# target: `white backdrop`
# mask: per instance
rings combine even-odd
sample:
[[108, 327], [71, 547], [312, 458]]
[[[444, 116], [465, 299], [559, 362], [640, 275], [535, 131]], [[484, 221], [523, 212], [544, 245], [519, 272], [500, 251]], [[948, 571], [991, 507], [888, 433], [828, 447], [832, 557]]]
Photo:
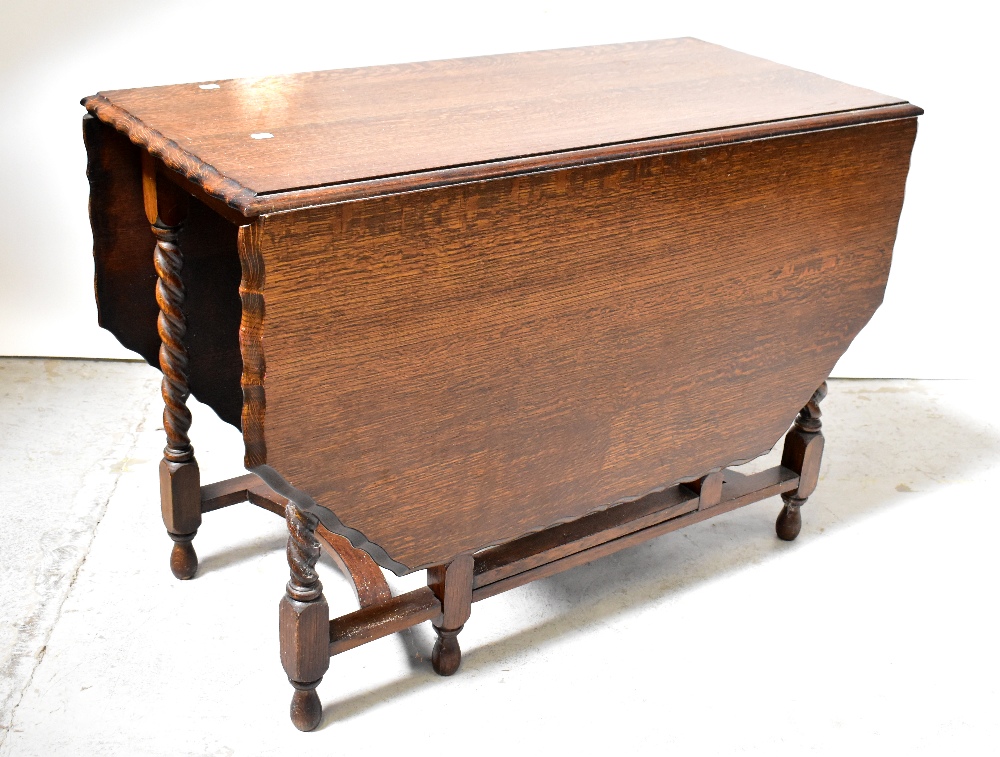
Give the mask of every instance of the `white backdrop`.
[[989, 366], [987, 330], [996, 320], [991, 284], [1000, 270], [994, 224], [998, 159], [990, 133], [997, 121], [994, 23], [976, 16], [986, 4], [952, 2], [944, 15], [920, 4], [878, 1], [826, 3], [721, 0], [709, 3], [575, 2], [356, 2], [139, 2], [135, 0], [3, 0], [0, 16], [0, 88], [5, 106], [0, 128], [0, 355], [132, 357], [97, 325], [92, 293], [92, 259], [79, 99], [98, 90], [690, 35], [911, 101], [927, 109], [919, 130], [885, 304], [838, 365], [837, 376], [945, 378], [978, 375]]

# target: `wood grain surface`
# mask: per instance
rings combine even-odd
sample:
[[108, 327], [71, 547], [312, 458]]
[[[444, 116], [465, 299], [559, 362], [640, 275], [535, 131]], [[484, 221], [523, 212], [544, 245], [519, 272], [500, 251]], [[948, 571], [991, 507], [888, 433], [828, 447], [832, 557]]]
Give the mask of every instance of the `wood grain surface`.
[[126, 348], [138, 353], [151, 365], [158, 367], [159, 338], [156, 325], [159, 309], [155, 298], [156, 276], [153, 257], [156, 242], [144, 212], [140, 149], [111, 127], [88, 115], [83, 118], [83, 134], [88, 158], [87, 175], [90, 187], [89, 212], [93, 237], [93, 255], [95, 267], [94, 285], [99, 324], [113, 333]]
[[[154, 262], [156, 243], [144, 210], [140, 148], [109, 126], [89, 116], [84, 119], [84, 137], [88, 153], [88, 176], [90, 184], [90, 214], [94, 240], [95, 290], [100, 325], [114, 334], [125, 347], [139, 353], [150, 364], [159, 368], [160, 337], [157, 331], [158, 307], [155, 294], [157, 278]], [[183, 260], [182, 277], [187, 296], [183, 308], [188, 324], [184, 339], [189, 354], [188, 380], [193, 396], [212, 407], [223, 420], [239, 428], [242, 406], [240, 349], [238, 335], [242, 309], [238, 289], [242, 273], [237, 248], [237, 228], [200, 202], [191, 202], [179, 239]]]
[[254, 196], [452, 167], [479, 164], [825, 114], [859, 110], [849, 120], [863, 119], [865, 109], [904, 103], [900, 100], [693, 39], [677, 39], [214, 82], [213, 89], [191, 84], [102, 92], [83, 101], [99, 118], [113, 123], [200, 187], [238, 207], [248, 207]]
[[255, 249], [264, 267], [263, 305], [255, 333], [265, 366], [259, 439], [246, 438], [257, 459], [383, 549], [393, 570], [443, 564], [459, 553], [476, 551], [765, 452], [775, 443], [882, 300], [916, 125], [913, 118], [551, 172], [265, 216], [258, 220]]

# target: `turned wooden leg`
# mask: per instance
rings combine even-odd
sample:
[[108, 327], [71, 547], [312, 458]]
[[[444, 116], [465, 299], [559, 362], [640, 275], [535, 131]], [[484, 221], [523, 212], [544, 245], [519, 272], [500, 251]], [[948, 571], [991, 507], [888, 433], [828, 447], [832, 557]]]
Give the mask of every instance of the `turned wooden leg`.
[[788, 541], [795, 540], [801, 529], [801, 507], [814, 490], [817, 484], [824, 445], [821, 417], [820, 404], [827, 394], [827, 385], [825, 381], [816, 391], [805, 407], [799, 412], [792, 427], [785, 437], [782, 461], [782, 466], [799, 473], [799, 484], [796, 490], [782, 494], [784, 504], [776, 522], [776, 531], [779, 538]]
[[291, 576], [279, 606], [279, 633], [282, 665], [294, 689], [290, 707], [290, 716], [293, 723], [300, 731], [311, 731], [318, 726], [322, 717], [322, 705], [315, 690], [329, 666], [330, 622], [329, 611], [315, 567], [320, 554], [320, 546], [316, 536], [317, 518], [289, 502], [286, 508], [286, 517], [289, 533], [286, 552]]
[[147, 153], [143, 160], [143, 186], [145, 210], [156, 240], [154, 261], [157, 274], [156, 297], [160, 311], [157, 324], [160, 338], [159, 364], [163, 375], [161, 391], [164, 402], [163, 422], [167, 441], [159, 471], [162, 516], [169, 535], [174, 542], [170, 558], [171, 571], [178, 579], [191, 579], [197, 571], [197, 558], [192, 541], [201, 522], [200, 474], [188, 433], [191, 423], [191, 414], [186, 404], [190, 391], [188, 385], [188, 357], [185, 345], [186, 321], [183, 311], [185, 292], [181, 276], [183, 262], [178, 239], [186, 213], [187, 198], [179, 189], [158, 177], [155, 162]]
[[432, 653], [432, 667], [439, 675], [450, 676], [458, 670], [461, 662], [461, 650], [457, 637], [471, 614], [474, 560], [471, 555], [461, 555], [446, 566], [439, 566], [428, 570], [428, 584], [442, 604], [442, 614], [432, 621], [437, 637]]

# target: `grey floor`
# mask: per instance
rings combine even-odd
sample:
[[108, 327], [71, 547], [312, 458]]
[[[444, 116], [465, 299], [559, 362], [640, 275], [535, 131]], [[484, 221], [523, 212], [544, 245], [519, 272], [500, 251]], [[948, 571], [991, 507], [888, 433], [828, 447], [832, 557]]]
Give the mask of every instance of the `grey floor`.
[[[276, 609], [286, 576], [283, 521], [246, 504], [208, 515], [196, 541], [202, 568], [194, 582], [176, 582], [166, 566], [169, 544], [159, 519], [156, 470], [162, 446], [157, 372], [139, 363], [0, 359], [0, 492], [4, 509], [0, 524], [0, 755], [280, 755], [300, 748], [347, 755], [374, 748], [415, 754], [626, 753], [639, 750], [680, 754], [844, 754], [865, 746], [889, 754], [994, 754], [1000, 739], [1000, 623], [997, 612], [1000, 426], [991, 402], [997, 387], [974, 382], [834, 381], [824, 406], [827, 449], [820, 486], [804, 511], [803, 535], [788, 545], [772, 535], [778, 500], [766, 501], [478, 604], [461, 637], [466, 658], [457, 676], [442, 680], [429, 671], [430, 627], [390, 637], [335, 658], [319, 690], [326, 712], [319, 731], [300, 735], [286, 720], [290, 688], [278, 662]], [[194, 439], [205, 482], [239, 474], [242, 453], [239, 435], [202, 407], [195, 407]], [[351, 590], [328, 563], [321, 569], [333, 613], [353, 610]], [[391, 581], [399, 591], [421, 584], [420, 575]]]

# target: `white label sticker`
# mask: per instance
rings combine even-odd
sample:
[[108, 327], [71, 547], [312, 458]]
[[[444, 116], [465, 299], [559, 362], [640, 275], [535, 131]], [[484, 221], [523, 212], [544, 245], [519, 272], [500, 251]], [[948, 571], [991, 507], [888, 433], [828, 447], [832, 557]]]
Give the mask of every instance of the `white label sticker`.
[[220, 85], [213, 83], [205, 84], [198, 85], [200, 89], [205, 90], [219, 89]]
[[264, 139], [268, 139], [273, 138], [273, 134], [265, 132], [259, 133], [254, 133], [250, 135], [252, 139], [259, 140]]

